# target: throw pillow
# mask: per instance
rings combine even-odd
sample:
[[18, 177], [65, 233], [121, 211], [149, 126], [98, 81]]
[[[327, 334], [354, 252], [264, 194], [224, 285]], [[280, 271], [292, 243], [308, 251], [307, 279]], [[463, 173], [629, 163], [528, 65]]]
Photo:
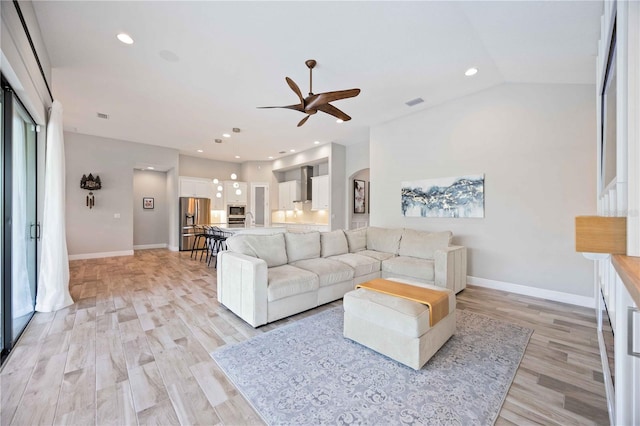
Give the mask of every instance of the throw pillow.
[[274, 267], [283, 265], [287, 263], [287, 253], [285, 247], [285, 240], [282, 233], [277, 234], [263, 235], [236, 235], [227, 239], [226, 244], [229, 251], [240, 253], [265, 260], [268, 267]]
[[346, 230], [344, 231], [348, 244], [349, 252], [353, 253], [367, 249], [367, 228], [360, 228], [353, 230]]
[[290, 263], [300, 260], [316, 258], [320, 257], [320, 233], [316, 231], [311, 232], [286, 232], [284, 235], [286, 243], [286, 251], [289, 262]]
[[425, 259], [434, 259], [435, 251], [447, 248], [450, 244], [452, 236], [452, 231], [433, 232], [433, 233], [408, 229], [404, 229], [400, 243], [399, 255], [403, 256], [407, 256]]
[[387, 228], [369, 227], [367, 230], [367, 249], [370, 250], [387, 253], [397, 254], [399, 245], [403, 230], [402, 228]]
[[326, 257], [348, 253], [348, 245], [347, 240], [345, 236], [344, 231], [340, 230], [337, 230], [329, 232], [323, 232], [320, 234], [321, 244], [321, 257]]

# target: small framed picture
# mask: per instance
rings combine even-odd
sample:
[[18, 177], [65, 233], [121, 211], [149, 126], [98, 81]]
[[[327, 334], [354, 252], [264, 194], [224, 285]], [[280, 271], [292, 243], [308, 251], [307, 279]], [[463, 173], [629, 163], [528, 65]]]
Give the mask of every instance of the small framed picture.
[[354, 180], [354, 195], [353, 199], [354, 211], [352, 211], [356, 214], [365, 214], [365, 181], [361, 180]]
[[143, 209], [154, 209], [154, 198], [148, 197], [144, 197], [143, 200]]

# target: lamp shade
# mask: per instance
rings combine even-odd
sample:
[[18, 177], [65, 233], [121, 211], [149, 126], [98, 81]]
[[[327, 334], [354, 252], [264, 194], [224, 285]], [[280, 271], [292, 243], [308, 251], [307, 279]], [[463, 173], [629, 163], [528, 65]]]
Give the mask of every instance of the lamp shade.
[[575, 219], [575, 246], [577, 252], [620, 254], [626, 254], [627, 238], [627, 221], [625, 217], [585, 216], [577, 216]]

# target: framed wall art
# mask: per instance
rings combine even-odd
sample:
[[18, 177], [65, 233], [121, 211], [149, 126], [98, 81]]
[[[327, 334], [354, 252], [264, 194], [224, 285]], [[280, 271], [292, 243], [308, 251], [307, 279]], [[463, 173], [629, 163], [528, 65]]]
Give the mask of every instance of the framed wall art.
[[354, 179], [354, 192], [353, 201], [354, 211], [353, 209], [354, 214], [364, 214], [365, 212], [366, 199], [365, 192], [365, 180], [360, 180]]
[[469, 175], [467, 176], [453, 177], [401, 182], [401, 210], [404, 217], [438, 217], [461, 218], [484, 218], [484, 175]]
[[154, 209], [154, 198], [148, 197], [144, 197], [143, 200], [143, 209]]

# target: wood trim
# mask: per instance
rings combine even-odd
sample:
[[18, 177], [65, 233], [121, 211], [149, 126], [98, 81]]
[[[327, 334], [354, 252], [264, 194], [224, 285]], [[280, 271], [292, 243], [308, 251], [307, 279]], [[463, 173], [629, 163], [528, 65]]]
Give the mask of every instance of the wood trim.
[[622, 255], [614, 255], [612, 258], [612, 263], [616, 271], [620, 277], [632, 298], [637, 306], [640, 306], [640, 257], [633, 257]]
[[575, 242], [576, 252], [604, 253], [617, 254], [626, 254], [627, 244], [627, 217], [585, 216], [577, 216], [575, 219]]

